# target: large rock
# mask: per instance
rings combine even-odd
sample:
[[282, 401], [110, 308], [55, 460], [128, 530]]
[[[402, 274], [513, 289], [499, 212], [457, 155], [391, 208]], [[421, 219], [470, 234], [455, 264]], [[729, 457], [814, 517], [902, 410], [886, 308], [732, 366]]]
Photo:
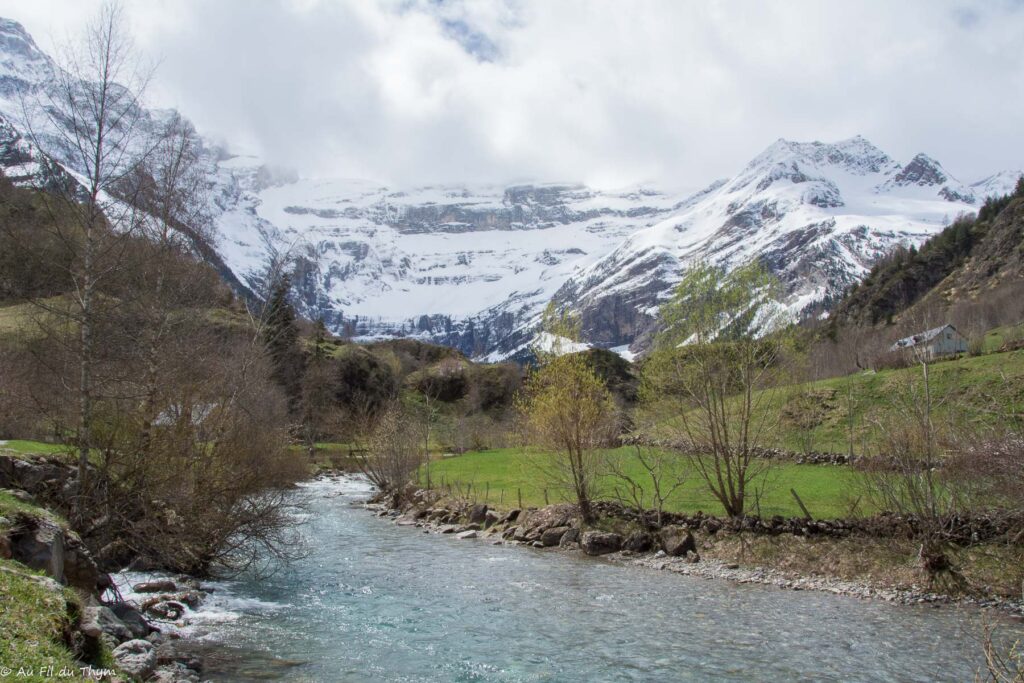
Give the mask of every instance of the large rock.
[[20, 529], [11, 535], [11, 558], [31, 568], [43, 571], [58, 581], [64, 581], [64, 561], [65, 539], [63, 530], [55, 523], [46, 519], [22, 517]]
[[510, 510], [502, 516], [498, 521], [498, 523], [505, 524], [509, 524], [517, 521], [522, 511], [517, 508]]
[[125, 673], [143, 680], [147, 678], [154, 672], [157, 662], [157, 658], [154, 645], [146, 640], [137, 639], [127, 641], [114, 648], [112, 654], [118, 665]]
[[685, 556], [688, 552], [696, 553], [697, 549], [695, 540], [690, 531], [678, 526], [668, 526], [661, 529], [660, 538], [662, 547], [668, 556]]
[[474, 539], [478, 537], [477, 531], [471, 529], [456, 534], [456, 538], [464, 540], [467, 539]]
[[626, 537], [621, 549], [639, 553], [650, 551], [654, 545], [654, 539], [650, 533], [638, 530], [631, 533]]
[[580, 530], [577, 528], [569, 528], [562, 536], [559, 542], [559, 546], [564, 548], [572, 546], [574, 544], [578, 544], [580, 539]]
[[165, 593], [177, 591], [177, 586], [174, 581], [167, 579], [162, 580], [156, 580], [145, 582], [141, 582], [133, 586], [133, 590], [137, 593]]
[[174, 662], [158, 667], [148, 680], [152, 683], [197, 683], [201, 680], [198, 673], [179, 662]]
[[559, 545], [562, 538], [569, 529], [571, 527], [561, 526], [545, 530], [540, 539], [542, 546], [549, 547]]
[[498, 523], [501, 517], [498, 513], [493, 510], [489, 509], [486, 513], [484, 521], [484, 527], [489, 528]]
[[151, 603], [149, 602], [143, 604], [143, 608], [147, 613], [151, 614], [160, 619], [175, 621], [179, 619], [185, 614], [187, 607], [182, 603], [176, 600], [160, 600]]
[[580, 540], [581, 547], [586, 554], [596, 556], [616, 552], [621, 549], [622, 541], [622, 536], [616, 533], [596, 531], [587, 531], [582, 534]]
[[131, 640], [137, 636], [127, 625], [122, 622], [110, 608], [103, 606], [88, 606], [83, 608], [79, 630], [88, 636], [99, 639], [103, 634], [110, 635], [119, 643]]
[[519, 516], [518, 523], [518, 529], [515, 536], [515, 540], [528, 542], [539, 541], [546, 530], [557, 527], [571, 527], [577, 515], [575, 506], [568, 504], [553, 504], [538, 510], [534, 510]]
[[470, 523], [481, 524], [485, 522], [488, 509], [487, 504], [476, 504], [470, 510], [468, 518]]
[[131, 632], [133, 637], [141, 639], [147, 637], [153, 630], [140, 611], [129, 603], [125, 602], [121, 602], [110, 606], [109, 609]]

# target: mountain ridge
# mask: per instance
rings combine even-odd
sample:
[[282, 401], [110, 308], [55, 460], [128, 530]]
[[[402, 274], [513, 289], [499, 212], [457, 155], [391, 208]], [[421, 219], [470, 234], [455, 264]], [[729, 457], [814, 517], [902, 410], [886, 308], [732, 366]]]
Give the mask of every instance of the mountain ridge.
[[[520, 352], [534, 335], [541, 310], [551, 299], [580, 311], [587, 340], [599, 346], [641, 352], [653, 327], [657, 309], [688, 264], [699, 259], [727, 267], [758, 257], [784, 282], [787, 306], [794, 318], [826, 312], [831, 302], [895, 246], [920, 244], [958, 213], [972, 210], [981, 192], [998, 193], [1012, 173], [1001, 172], [964, 186], [925, 153], [903, 165], [859, 135], [835, 143], [775, 141], [730, 178], [718, 180], [696, 193], [637, 186], [615, 191], [597, 190], [575, 183], [522, 183], [514, 185], [450, 185], [396, 188], [366, 181], [305, 179], [207, 142], [202, 158], [211, 186], [210, 214], [218, 235], [213, 256], [238, 289], [262, 291], [268, 261], [286, 259], [292, 263], [295, 305], [307, 318], [322, 318], [334, 332], [365, 339], [407, 335], [452, 346], [473, 357], [497, 360]], [[40, 184], [54, 174], [17, 122], [20, 99], [40, 92], [57, 68], [18, 23], [0, 19], [0, 163], [21, 182]], [[154, 125], [170, 113], [150, 109], [146, 119]], [[56, 158], [73, 176], [69, 158]]]

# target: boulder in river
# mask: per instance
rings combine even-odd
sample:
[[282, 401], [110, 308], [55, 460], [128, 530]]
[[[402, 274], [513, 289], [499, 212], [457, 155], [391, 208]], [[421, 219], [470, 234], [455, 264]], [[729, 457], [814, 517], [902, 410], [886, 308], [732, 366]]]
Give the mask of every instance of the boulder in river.
[[475, 539], [478, 535], [476, 530], [467, 530], [456, 534], [456, 538], [461, 540], [470, 539]]
[[173, 592], [177, 590], [177, 586], [173, 580], [166, 579], [138, 583], [133, 586], [133, 590], [138, 593], [162, 593]]
[[580, 544], [585, 553], [589, 555], [601, 555], [611, 553], [620, 550], [622, 543], [622, 536], [616, 533], [596, 531], [585, 531], [580, 538]]
[[176, 600], [160, 600], [151, 604], [144, 603], [144, 610], [158, 618], [174, 621], [180, 618], [185, 612], [187, 608], [184, 604]]

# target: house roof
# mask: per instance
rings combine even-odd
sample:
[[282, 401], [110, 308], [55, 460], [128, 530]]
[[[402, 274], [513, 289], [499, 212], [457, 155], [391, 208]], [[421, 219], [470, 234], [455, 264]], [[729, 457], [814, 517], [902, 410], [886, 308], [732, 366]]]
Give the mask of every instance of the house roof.
[[959, 333], [952, 324], [948, 324], [906, 337], [895, 342], [889, 350], [896, 350], [904, 348], [910, 348], [930, 341], [936, 338], [947, 329], [951, 329], [955, 332]]

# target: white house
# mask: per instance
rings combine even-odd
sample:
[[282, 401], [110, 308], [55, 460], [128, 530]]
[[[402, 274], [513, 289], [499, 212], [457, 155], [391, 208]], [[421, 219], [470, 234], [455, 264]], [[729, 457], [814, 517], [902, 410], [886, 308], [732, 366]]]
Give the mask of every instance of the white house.
[[931, 329], [896, 341], [889, 350], [894, 351], [914, 349], [915, 353], [919, 353], [929, 360], [950, 355], [967, 352], [968, 346], [968, 341], [952, 324], [947, 324], [941, 327]]

